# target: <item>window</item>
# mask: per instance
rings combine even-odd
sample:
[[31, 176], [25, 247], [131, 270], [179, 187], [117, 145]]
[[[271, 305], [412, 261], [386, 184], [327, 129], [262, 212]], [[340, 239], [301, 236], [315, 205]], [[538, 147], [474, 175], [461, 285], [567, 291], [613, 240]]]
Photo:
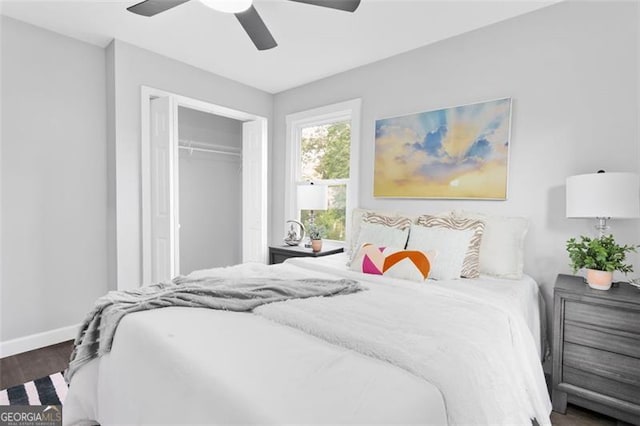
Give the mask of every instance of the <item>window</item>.
[[287, 116], [288, 137], [287, 150], [289, 173], [286, 191], [288, 218], [297, 218], [308, 225], [310, 211], [299, 209], [296, 198], [296, 185], [312, 182], [317, 185], [326, 185], [328, 192], [328, 210], [315, 211], [315, 223], [325, 229], [325, 239], [339, 241], [344, 241], [348, 234], [348, 216], [357, 203], [357, 136], [359, 128], [359, 116], [360, 100], [354, 100]]
[[[347, 187], [349, 182], [350, 170], [351, 125], [350, 121], [341, 121], [329, 124], [308, 126], [301, 129], [300, 150], [300, 156], [299, 160], [301, 171], [300, 176], [301, 180], [326, 185], [328, 190], [328, 206], [327, 210], [316, 212], [315, 223], [325, 229], [325, 239], [345, 241], [346, 232], [346, 209]], [[308, 223], [310, 210], [300, 210], [300, 216], [303, 223]]]

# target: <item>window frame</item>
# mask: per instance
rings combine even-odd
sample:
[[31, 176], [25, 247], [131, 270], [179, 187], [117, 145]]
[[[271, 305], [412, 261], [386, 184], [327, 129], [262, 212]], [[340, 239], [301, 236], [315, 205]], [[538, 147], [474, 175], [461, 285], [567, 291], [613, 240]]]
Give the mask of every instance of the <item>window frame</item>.
[[[317, 181], [328, 186], [346, 184], [347, 191], [346, 208], [345, 241], [348, 241], [351, 230], [350, 220], [353, 209], [358, 206], [359, 186], [359, 154], [361, 119], [361, 100], [359, 98], [320, 107], [286, 115], [285, 185], [285, 220], [292, 219], [300, 220], [300, 211], [297, 207], [297, 185], [306, 181], [301, 180], [301, 167], [300, 154], [302, 129], [306, 127], [323, 125], [343, 121], [349, 121], [351, 134], [350, 147], [349, 179], [330, 179]], [[344, 241], [335, 241], [342, 244]]]

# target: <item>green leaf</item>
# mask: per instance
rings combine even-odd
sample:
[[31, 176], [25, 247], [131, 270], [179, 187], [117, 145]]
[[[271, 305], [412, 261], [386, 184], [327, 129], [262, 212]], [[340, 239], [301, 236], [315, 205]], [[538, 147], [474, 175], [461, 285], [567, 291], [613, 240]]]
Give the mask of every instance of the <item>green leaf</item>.
[[569, 255], [571, 261], [570, 265], [573, 269], [574, 273], [583, 268], [593, 269], [612, 272], [617, 270], [624, 273], [633, 272], [633, 266], [624, 263], [627, 253], [636, 252], [636, 248], [640, 246], [618, 245], [612, 235], [592, 239], [581, 235], [579, 241], [575, 238], [570, 238], [566, 243], [566, 249]]

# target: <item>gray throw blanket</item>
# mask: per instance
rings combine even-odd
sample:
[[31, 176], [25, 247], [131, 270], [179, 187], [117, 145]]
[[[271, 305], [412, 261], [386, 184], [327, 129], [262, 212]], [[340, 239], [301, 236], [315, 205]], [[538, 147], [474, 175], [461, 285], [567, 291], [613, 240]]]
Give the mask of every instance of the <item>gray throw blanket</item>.
[[94, 307], [84, 320], [74, 345], [69, 367], [64, 376], [68, 382], [79, 368], [91, 360], [110, 352], [116, 329], [120, 321], [126, 314], [153, 309], [178, 306], [185, 307], [197, 307], [240, 312], [250, 311], [261, 305], [291, 299], [350, 294], [363, 289], [355, 280], [299, 279], [251, 278], [215, 278], [191, 279], [184, 277], [177, 277], [172, 282], [153, 285], [125, 291], [112, 291], [97, 300]]

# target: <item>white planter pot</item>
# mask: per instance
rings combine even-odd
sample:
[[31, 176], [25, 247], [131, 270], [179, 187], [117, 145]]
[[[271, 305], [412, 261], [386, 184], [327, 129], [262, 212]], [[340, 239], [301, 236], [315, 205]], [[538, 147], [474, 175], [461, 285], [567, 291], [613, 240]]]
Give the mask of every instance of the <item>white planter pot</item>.
[[587, 269], [587, 282], [590, 287], [594, 289], [601, 290], [609, 290], [612, 284], [613, 276], [613, 272], [604, 271], [589, 269]]

